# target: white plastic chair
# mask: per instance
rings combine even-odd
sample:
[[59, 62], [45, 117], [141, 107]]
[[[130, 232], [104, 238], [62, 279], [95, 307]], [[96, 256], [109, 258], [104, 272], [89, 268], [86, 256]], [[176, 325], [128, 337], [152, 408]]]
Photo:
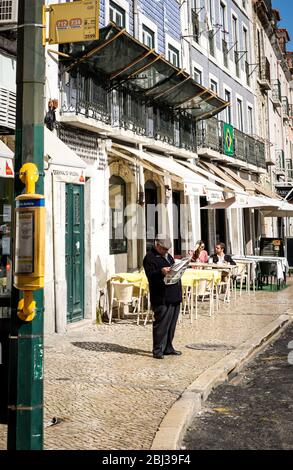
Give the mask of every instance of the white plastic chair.
[[115, 300], [118, 305], [118, 319], [120, 319], [120, 309], [121, 303], [124, 307], [124, 305], [130, 305], [133, 301], [133, 291], [134, 283], [127, 283], [115, 281], [111, 281], [111, 298], [109, 314], [109, 324], [111, 324], [112, 320], [113, 304]]
[[237, 264], [234, 281], [234, 290], [235, 300], [236, 298], [236, 291], [237, 281], [240, 281], [240, 290], [239, 294], [240, 296], [242, 295], [242, 291], [243, 281], [245, 281], [246, 285], [246, 291], [249, 292], [249, 286], [248, 277], [246, 273], [246, 264], [237, 262]]
[[199, 297], [202, 297], [202, 303], [207, 296], [210, 302], [209, 311], [209, 316], [211, 316], [214, 311], [214, 279], [209, 280], [205, 279], [200, 279], [195, 281], [193, 280], [191, 284], [185, 285], [183, 289], [183, 299], [181, 311], [181, 318], [185, 313], [187, 308], [190, 313], [190, 323], [193, 323], [193, 318], [194, 302], [195, 300], [195, 319], [199, 318], [198, 317], [198, 301]]

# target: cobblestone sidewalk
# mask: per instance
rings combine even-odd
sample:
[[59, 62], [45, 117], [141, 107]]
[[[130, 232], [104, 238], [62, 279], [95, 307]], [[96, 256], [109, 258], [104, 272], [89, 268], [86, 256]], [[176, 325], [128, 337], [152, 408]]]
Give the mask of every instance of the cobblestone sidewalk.
[[[241, 297], [237, 293], [237, 302], [223, 305], [215, 315], [209, 318], [207, 306], [200, 307], [198, 320], [191, 325], [189, 319], [185, 318], [177, 327], [174, 343], [175, 347], [183, 352], [182, 356], [166, 356], [162, 362], [154, 360], [151, 353], [152, 341], [152, 333], [151, 324], [137, 326], [134, 319], [121, 320], [110, 325], [88, 325], [84, 327], [70, 329], [66, 335], [51, 335], [45, 337], [45, 425], [54, 417], [58, 418], [57, 425], [45, 427], [45, 449], [149, 449], [159, 426], [166, 413], [187, 387], [202, 373], [257, 332], [284, 313], [292, 313], [293, 283], [289, 278], [289, 287], [279, 292], [258, 292], [254, 295], [243, 293]], [[6, 449], [6, 426], [0, 424], [0, 449]], [[185, 347], [194, 344], [196, 349]]]

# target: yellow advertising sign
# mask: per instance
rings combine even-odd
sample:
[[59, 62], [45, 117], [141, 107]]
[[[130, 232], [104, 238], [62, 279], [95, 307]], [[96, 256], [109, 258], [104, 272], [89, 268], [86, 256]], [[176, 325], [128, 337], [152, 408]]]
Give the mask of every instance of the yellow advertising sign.
[[56, 4], [49, 5], [48, 11], [49, 9], [49, 44], [56, 44], [76, 42], [89, 41], [99, 39], [99, 0], [82, 0], [68, 3]]

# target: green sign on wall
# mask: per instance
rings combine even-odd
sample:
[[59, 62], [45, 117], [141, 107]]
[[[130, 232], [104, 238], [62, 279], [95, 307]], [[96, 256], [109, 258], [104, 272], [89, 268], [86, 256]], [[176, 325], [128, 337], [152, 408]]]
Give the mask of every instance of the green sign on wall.
[[232, 125], [225, 123], [224, 122], [223, 129], [223, 140], [224, 154], [229, 156], [233, 156], [234, 154], [234, 129]]

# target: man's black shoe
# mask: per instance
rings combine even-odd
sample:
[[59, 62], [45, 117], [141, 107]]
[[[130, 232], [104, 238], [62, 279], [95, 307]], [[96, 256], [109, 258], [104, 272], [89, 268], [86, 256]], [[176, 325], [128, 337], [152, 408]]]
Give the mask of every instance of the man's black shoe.
[[164, 359], [164, 355], [160, 354], [161, 355], [153, 354], [153, 358], [158, 359]]
[[182, 354], [182, 352], [177, 350], [174, 350], [170, 352], [166, 352], [163, 354], [168, 355], [178, 355], [178, 356]]

